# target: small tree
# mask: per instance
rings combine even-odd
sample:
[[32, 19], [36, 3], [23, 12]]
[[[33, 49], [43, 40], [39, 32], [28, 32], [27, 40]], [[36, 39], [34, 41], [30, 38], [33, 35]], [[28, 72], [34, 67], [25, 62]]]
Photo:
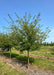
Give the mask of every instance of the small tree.
[[[18, 42], [21, 47], [20, 48], [21, 48], [21, 52], [22, 50], [27, 50], [28, 53], [28, 67], [29, 67], [29, 52], [30, 50], [34, 50], [37, 49], [40, 45], [47, 37], [50, 30], [47, 27], [45, 31], [42, 31], [42, 29], [41, 29], [42, 26], [39, 24], [39, 21], [40, 21], [40, 13], [37, 16], [35, 15], [32, 17], [31, 14], [30, 14], [27, 16], [27, 13], [25, 13], [25, 16], [23, 16], [23, 18], [21, 18], [15, 13], [16, 16], [17, 16], [18, 19], [16, 21], [13, 21], [12, 18], [9, 16], [11, 20], [13, 22], [12, 25], [10, 26], [10, 28], [12, 30], [12, 35], [14, 33], [14, 39], [16, 42], [15, 42], [16, 45], [18, 45]], [[14, 22], [17, 22], [14, 24]], [[16, 24], [16, 25], [15, 25]]]
[[49, 30], [47, 27], [45, 31], [42, 31], [41, 27], [43, 27], [39, 24], [40, 18], [40, 12], [37, 16], [35, 15], [32, 17], [30, 13], [27, 17], [27, 13], [26, 12], [24, 17], [23, 15], [23, 18], [17, 20], [16, 23], [17, 21], [19, 26], [20, 24], [20, 30], [19, 28], [20, 34], [23, 36], [23, 40], [20, 42], [21, 46], [22, 51], [23, 50], [27, 50], [28, 54], [28, 68], [29, 66], [29, 52], [30, 50], [34, 50], [37, 49], [42, 42], [43, 41], [46, 39], [50, 30]]
[[11, 49], [13, 46], [12, 40], [10, 35], [9, 34], [5, 34], [3, 32], [0, 38], [0, 47], [4, 49], [5, 51], [5, 49], [9, 51], [10, 51], [10, 60], [11, 58]]

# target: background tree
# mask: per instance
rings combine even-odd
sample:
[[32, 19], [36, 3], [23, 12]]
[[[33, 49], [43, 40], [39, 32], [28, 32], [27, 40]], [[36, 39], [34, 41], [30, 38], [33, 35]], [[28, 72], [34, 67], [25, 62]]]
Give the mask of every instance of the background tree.
[[11, 58], [11, 49], [13, 46], [12, 38], [10, 37], [13, 37], [9, 35], [11, 34], [6, 34], [2, 33], [0, 37], [0, 46], [4, 51], [7, 50], [5, 51], [10, 51], [10, 60]]

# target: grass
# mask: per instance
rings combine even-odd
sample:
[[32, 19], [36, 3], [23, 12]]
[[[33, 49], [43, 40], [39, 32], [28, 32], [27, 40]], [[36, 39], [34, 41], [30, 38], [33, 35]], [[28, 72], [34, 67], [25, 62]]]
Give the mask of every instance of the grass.
[[[44, 59], [36, 57], [37, 58], [31, 57], [30, 56], [29, 60], [31, 64], [34, 63], [32, 64], [39, 66], [37, 67], [43, 68], [47, 70], [51, 70], [54, 71], [54, 61], [48, 60], [49, 59]], [[41, 56], [52, 57], [54, 58], [54, 55], [50, 54], [46, 54], [46, 52], [54, 53], [54, 46], [43, 46], [38, 50], [37, 51], [38, 52], [40, 52], [40, 53], [36, 53], [36, 51], [33, 51], [30, 52], [30, 54], [39, 55]], [[16, 53], [20, 51], [13, 49], [12, 50], [12, 58], [16, 58], [16, 59], [24, 62], [27, 63], [27, 61], [28, 57], [24, 55], [21, 55], [20, 53], [20, 55]], [[4, 52], [3, 54], [7, 56], [10, 56], [9, 52]], [[24, 51], [24, 53], [27, 53], [27, 51]], [[45, 54], [41, 53], [42, 52], [45, 52]], [[0, 53], [1, 53], [1, 52], [0, 51]]]
[[[42, 47], [38, 50], [32, 51], [30, 51], [30, 54], [38, 55], [48, 57], [50, 57], [54, 58], [54, 55], [52, 53], [54, 53], [54, 46], [40, 46]], [[19, 53], [19, 51], [15, 49], [12, 49], [12, 52], [15, 53]], [[24, 53], [27, 53], [27, 51], [24, 51]], [[47, 54], [47, 53], [51, 53], [51, 54]]]
[[[48, 57], [53, 57], [54, 59], [54, 55], [51, 53], [54, 53], [54, 46], [41, 46], [41, 48], [40, 49], [36, 51], [30, 52], [30, 54], [38, 55]], [[51, 54], [46, 54], [49, 53]], [[39, 53], [38, 54], [38, 52], [39, 52]]]
[[0, 75], [26, 75], [23, 73], [19, 72], [15, 69], [13, 69], [13, 68], [9, 66], [5, 63], [1, 61], [0, 62]]
[[50, 54], [45, 54], [33, 52], [30, 52], [30, 54], [38, 55], [48, 57], [53, 57], [54, 59], [54, 55]]
[[42, 52], [44, 52], [47, 53], [45, 52], [54, 53], [54, 46], [41, 46], [41, 48], [37, 51]]
[[[53, 61], [46, 59], [38, 58], [34, 58], [30, 57], [29, 59], [31, 64], [34, 63], [32, 64], [39, 66], [37, 67], [43, 68], [47, 70], [51, 70], [54, 71], [54, 61]], [[18, 60], [22, 61], [27, 62], [28, 57], [23, 55], [15, 54], [17, 53], [12, 53], [12, 58], [16, 58]], [[9, 56], [10, 55], [9, 52], [4, 52], [4, 55]]]
[[54, 61], [52, 61], [45, 59], [35, 58], [34, 64], [41, 68], [44, 68], [46, 70], [50, 70], [54, 71]]

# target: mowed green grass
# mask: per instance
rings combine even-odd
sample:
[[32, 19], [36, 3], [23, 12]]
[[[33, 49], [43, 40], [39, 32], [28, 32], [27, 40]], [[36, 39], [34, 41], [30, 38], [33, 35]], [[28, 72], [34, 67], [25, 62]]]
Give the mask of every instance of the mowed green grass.
[[23, 73], [18, 72], [16, 69], [14, 69], [6, 64], [4, 61], [3, 63], [0, 59], [0, 75], [26, 75]]
[[[39, 52], [45, 52], [46, 53], [46, 52], [54, 53], [54, 46], [42, 46], [38, 49], [36, 51], [39, 51]], [[15, 49], [13, 48], [14, 51], [15, 51]], [[16, 50], [16, 53], [18, 50]], [[34, 51], [35, 51], [35, 50]], [[25, 52], [26, 52], [26, 51]]]
[[54, 46], [41, 46], [37, 51], [41, 52], [45, 52], [46, 53], [47, 52], [54, 53]]
[[[54, 58], [54, 53], [53, 55], [54, 51], [54, 46], [41, 46], [38, 50], [30, 51], [30, 54], [37, 55], [41, 56], [50, 57]], [[12, 52], [15, 53], [19, 53], [19, 51], [15, 49], [12, 49]], [[25, 53], [27, 53], [27, 51], [22, 52]], [[48, 53], [50, 54], [47, 54]]]
[[[38, 55], [47, 57], [51, 57], [54, 58], [54, 46], [41, 46], [41, 48], [36, 51], [33, 51], [29, 53], [31, 54]], [[47, 53], [48, 53], [48, 54], [47, 55]]]
[[32, 54], [42, 56], [49, 57], [50, 59], [50, 57], [54, 58], [54, 55], [50, 54], [45, 54], [33, 52], [30, 53]]

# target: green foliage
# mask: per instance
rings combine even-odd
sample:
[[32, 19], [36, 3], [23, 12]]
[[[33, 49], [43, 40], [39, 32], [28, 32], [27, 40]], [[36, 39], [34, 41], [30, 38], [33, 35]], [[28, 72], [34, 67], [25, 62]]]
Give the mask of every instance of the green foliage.
[[11, 49], [13, 45], [12, 42], [11, 36], [8, 34], [4, 34], [4, 33], [0, 35], [0, 47], [6, 49]]
[[17, 18], [15, 22], [15, 19], [12, 23], [12, 19], [10, 15], [8, 15], [11, 20], [11, 24], [9, 28], [8, 27], [9, 31], [8, 33], [11, 33], [8, 35], [11, 35], [11, 39], [13, 40], [11, 40], [13, 45], [15, 46], [13, 47], [20, 48], [21, 52], [23, 50], [33, 50], [39, 48], [42, 42], [45, 41], [46, 37], [47, 39], [48, 34], [50, 31], [47, 27], [45, 31], [42, 31], [41, 27], [42, 29], [42, 27], [39, 23], [40, 19], [41, 21], [40, 17], [40, 13], [36, 16], [37, 15], [31, 16], [31, 14], [27, 15], [27, 13], [25, 13], [25, 14], [22, 18], [20, 17], [15, 13], [15, 14]]
[[20, 45], [21, 45], [21, 49], [24, 50], [33, 50], [38, 48], [42, 42], [43, 40], [44, 42], [47, 37], [50, 30], [47, 28], [46, 27], [46, 31], [42, 31], [41, 28], [42, 27], [39, 23], [40, 19], [40, 12], [36, 17], [34, 14], [33, 18], [30, 13], [27, 17], [27, 13], [26, 12], [24, 17], [23, 15], [23, 18], [18, 19], [18, 21], [17, 21], [19, 25], [20, 26], [19, 31], [22, 36], [22, 39]]

